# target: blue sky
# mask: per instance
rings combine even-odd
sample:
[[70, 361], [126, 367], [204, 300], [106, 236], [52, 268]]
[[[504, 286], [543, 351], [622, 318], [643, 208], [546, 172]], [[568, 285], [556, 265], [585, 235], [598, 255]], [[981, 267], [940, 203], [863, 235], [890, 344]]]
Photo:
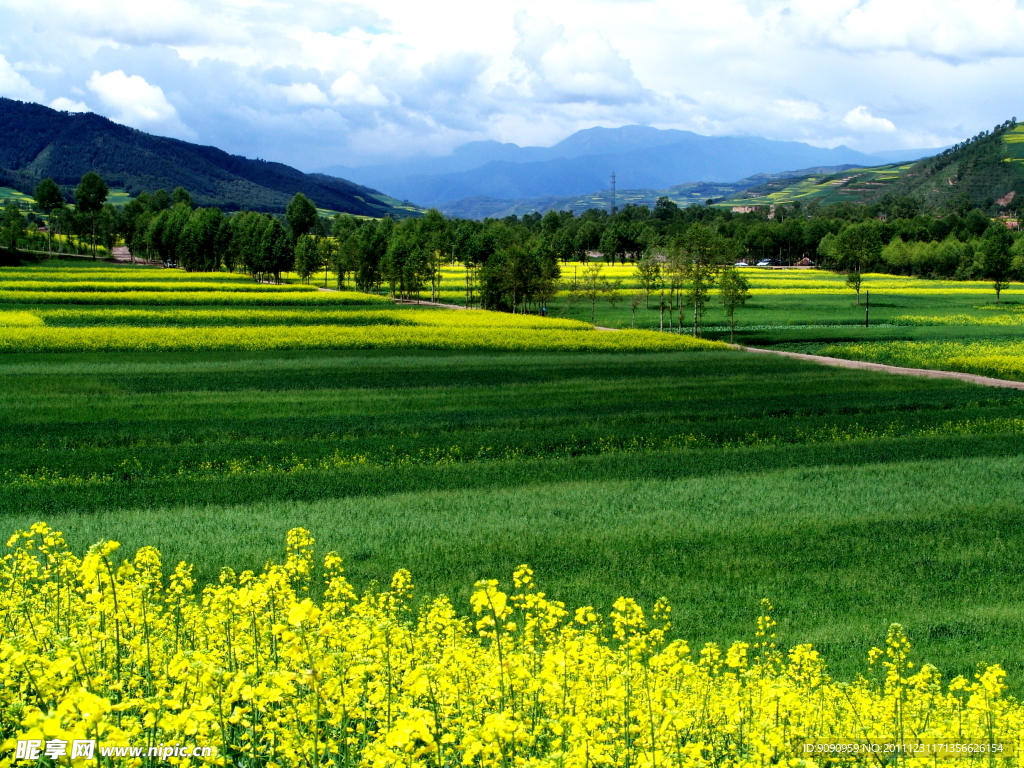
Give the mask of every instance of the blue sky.
[[831, 146], [845, 144], [865, 151], [947, 145], [1018, 114], [1016, 98], [1024, 70], [1024, 7], [1014, 0], [544, 0], [358, 3], [226, 0], [96, 1], [87, 4], [70, 0], [0, 0], [0, 95], [72, 110], [91, 110], [137, 128], [313, 170], [333, 164], [360, 165], [411, 155], [444, 154], [463, 142], [484, 139], [548, 146], [581, 128], [639, 123], [712, 135], [751, 135]]

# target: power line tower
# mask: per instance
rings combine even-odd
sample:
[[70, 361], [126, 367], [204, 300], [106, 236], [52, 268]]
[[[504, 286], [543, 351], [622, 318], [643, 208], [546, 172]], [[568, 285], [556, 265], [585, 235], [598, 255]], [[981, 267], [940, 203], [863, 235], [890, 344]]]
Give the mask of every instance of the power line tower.
[[610, 213], [613, 214], [616, 212], [616, 206], [615, 202], [616, 198], [616, 175], [614, 170], [611, 175], [611, 206]]

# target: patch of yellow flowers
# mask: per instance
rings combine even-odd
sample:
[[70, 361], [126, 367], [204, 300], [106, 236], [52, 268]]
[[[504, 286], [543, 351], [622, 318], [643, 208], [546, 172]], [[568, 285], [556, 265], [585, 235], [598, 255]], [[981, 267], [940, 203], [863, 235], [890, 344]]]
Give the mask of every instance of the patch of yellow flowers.
[[6, 311], [0, 310], [0, 327], [36, 327], [44, 325], [44, 320], [34, 313], [23, 311]]
[[[71, 328], [53, 327], [9, 327], [0, 338], [0, 352], [66, 352], [243, 350], [248, 351], [302, 349], [419, 349], [442, 350], [642, 352], [651, 351], [728, 350], [724, 344], [686, 336], [642, 331], [600, 332], [580, 324], [579, 328], [536, 329], [535, 325], [490, 327], [465, 324], [439, 324], [428, 326], [380, 325], [352, 326], [301, 326], [293, 325], [234, 327], [127, 327], [123, 326]], [[455, 319], [464, 313], [452, 310], [445, 318]]]
[[1024, 380], [1024, 342], [1010, 340], [980, 341], [905, 341], [846, 343], [825, 346], [817, 354], [910, 367], [957, 371], [1013, 380]]
[[52, 327], [105, 325], [150, 326], [235, 326], [258, 325], [270, 326], [293, 325], [399, 325], [554, 329], [591, 330], [591, 324], [576, 320], [474, 310], [464, 311], [401, 306], [387, 309], [262, 308], [258, 309], [229, 308], [199, 309], [180, 307], [153, 309], [101, 308], [37, 309], [32, 312], [0, 312], [0, 326], [48, 326]]
[[[892, 625], [885, 649], [871, 649], [869, 675], [847, 684], [831, 680], [818, 653], [807, 644], [780, 652], [766, 600], [753, 643], [738, 642], [726, 649], [710, 644], [694, 653], [683, 640], [668, 640], [670, 607], [660, 599], [649, 618], [635, 601], [621, 597], [606, 618], [588, 606], [572, 611], [538, 591], [527, 565], [515, 570], [512, 595], [490, 579], [475, 584], [472, 617], [459, 616], [444, 596], [416, 606], [409, 572], [398, 571], [388, 590], [357, 595], [343, 574], [341, 559], [332, 552], [323, 559], [323, 598], [317, 603], [308, 596], [314, 577], [313, 538], [302, 528], [288, 532], [285, 561], [258, 573], [223, 570], [219, 582], [198, 590], [185, 562], [165, 575], [159, 552], [148, 546], [117, 565], [117, 542], [95, 544], [81, 559], [68, 550], [62, 535], [39, 523], [11, 538], [0, 564], [0, 735], [0, 767], [12, 766], [17, 739], [95, 739], [102, 745], [192, 744], [216, 747], [214, 758], [169, 758], [171, 764], [206, 762], [266, 768], [340, 766], [390, 767], [521, 766], [550, 768], [816, 765], [801, 755], [801, 744], [877, 736], [907, 740], [933, 736], [960, 741], [1017, 743], [1023, 722], [1021, 706], [1005, 696], [1004, 671], [995, 666], [944, 685], [935, 667], [914, 668], [902, 628]], [[134, 767], [155, 760], [138, 758], [118, 761]]]
[[160, 292], [171, 290], [179, 292], [210, 292], [208, 291], [273, 293], [290, 292], [310, 293], [318, 291], [316, 287], [304, 285], [284, 285], [261, 283], [250, 281], [209, 281], [199, 280], [170, 282], [161, 280], [129, 280], [123, 279], [119, 281], [107, 280], [85, 281], [56, 281], [44, 280], [32, 281], [22, 280], [12, 283], [11, 290], [35, 292], [139, 292], [151, 291]]
[[392, 304], [390, 298], [355, 292], [337, 291], [324, 292], [312, 291], [276, 290], [282, 286], [267, 286], [268, 290], [239, 291], [233, 285], [230, 290], [120, 290], [114, 291], [34, 290], [0, 289], [0, 304], [55, 304], [180, 306], [203, 305], [244, 305], [252, 306], [275, 305], [297, 305], [320, 306], [354, 304]]

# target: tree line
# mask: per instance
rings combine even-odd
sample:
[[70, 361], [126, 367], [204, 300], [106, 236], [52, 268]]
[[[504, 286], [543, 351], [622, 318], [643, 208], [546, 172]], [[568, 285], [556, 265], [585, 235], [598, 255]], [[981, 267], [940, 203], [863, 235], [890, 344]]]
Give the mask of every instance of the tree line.
[[[187, 190], [144, 192], [121, 207], [109, 204], [106, 184], [92, 172], [81, 179], [70, 209], [57, 184], [45, 179], [36, 190], [36, 205], [47, 215], [50, 231], [84, 234], [93, 249], [123, 241], [135, 257], [176, 265], [190, 271], [241, 270], [259, 279], [278, 280], [282, 272], [295, 271], [306, 281], [330, 274], [336, 287], [389, 293], [399, 300], [437, 298], [443, 264], [465, 265], [465, 304], [513, 312], [542, 311], [556, 291], [569, 290], [569, 300], [596, 303], [596, 296], [618, 296], [611, 283], [579, 272], [592, 262], [634, 264], [642, 284], [662, 283], [670, 322], [684, 300], [682, 285], [694, 283], [686, 264], [699, 240], [713, 255], [715, 280], [729, 264], [763, 260], [782, 265], [808, 259], [826, 268], [856, 276], [867, 270], [939, 278], [993, 280], [997, 291], [1024, 272], [1024, 242], [978, 209], [929, 216], [913, 198], [887, 195], [874, 204], [778, 205], [770, 219], [765, 210], [740, 213], [707, 205], [682, 207], [663, 197], [652, 207], [629, 205], [614, 213], [594, 208], [581, 214], [553, 211], [479, 221], [447, 218], [433, 209], [422, 217], [400, 220], [363, 218], [345, 214], [323, 217], [309, 198], [296, 193], [283, 216], [244, 211], [226, 214], [215, 208], [196, 207]], [[17, 215], [5, 213], [4, 233], [18, 230]], [[577, 263], [572, 280], [562, 277], [570, 263]], [[697, 322], [704, 288], [696, 288]], [[688, 293], [684, 301], [694, 306], [694, 296]]]

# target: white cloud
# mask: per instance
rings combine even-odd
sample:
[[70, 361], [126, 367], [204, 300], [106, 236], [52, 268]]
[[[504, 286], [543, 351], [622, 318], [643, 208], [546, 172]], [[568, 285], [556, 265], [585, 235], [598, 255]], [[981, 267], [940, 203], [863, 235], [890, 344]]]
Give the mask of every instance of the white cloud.
[[801, 140], [827, 147], [845, 141], [864, 151], [951, 143], [1009, 118], [1013, 84], [1024, 76], [1024, 2], [1020, 0], [693, 0], [493, 0], [488, 3], [455, 2], [443, 13], [419, 0], [392, 0], [388, 5], [357, 0], [166, 0], [157, 4], [123, 0], [86, 4], [73, 0], [0, 0], [0, 94], [77, 108], [87, 105], [116, 120], [146, 130], [200, 140], [234, 152], [276, 159], [310, 168], [337, 163], [354, 164], [421, 152], [442, 153], [466, 141], [484, 139], [550, 144], [581, 128], [639, 123], [717, 134], [741, 134]]
[[49, 106], [55, 110], [71, 112], [90, 112], [89, 106], [80, 101], [74, 101], [65, 97], [58, 97], [50, 102]]
[[42, 99], [42, 92], [36, 88], [22, 75], [13, 68], [4, 56], [0, 53], [0, 96], [27, 101], [38, 101]]
[[345, 72], [332, 83], [330, 90], [336, 104], [342, 105], [349, 104], [359, 104], [369, 106], [385, 106], [389, 103], [387, 99], [376, 85], [368, 85], [354, 72]]
[[774, 102], [774, 110], [781, 116], [800, 121], [821, 121], [826, 115], [819, 105], [811, 102], [791, 99], [779, 99]]
[[1018, 57], [1024, 54], [1024, 10], [1013, 0], [916, 0], [840, 0], [825, 4], [817, 0], [794, 0], [798, 16], [808, 22], [820, 36], [841, 47], [860, 51], [905, 50], [917, 55], [961, 63], [993, 57]]
[[174, 106], [169, 103], [162, 89], [147, 82], [143, 77], [136, 75], [127, 76], [121, 69], [104, 74], [94, 71], [87, 82], [87, 86], [113, 114], [109, 115], [112, 120], [140, 129], [156, 130], [175, 135], [195, 135], [180, 120]]
[[866, 106], [859, 106], [847, 112], [842, 121], [843, 125], [856, 131], [867, 132], [896, 132], [896, 127], [890, 120], [873, 116]]
[[556, 25], [549, 19], [536, 19], [525, 11], [520, 11], [514, 16], [516, 30], [520, 40], [513, 53], [525, 66], [526, 74], [520, 78], [520, 84], [527, 86], [528, 90], [518, 89], [521, 95], [530, 95], [541, 100], [559, 103], [585, 101], [612, 103], [643, 101], [649, 96], [634, 74], [630, 62], [623, 58], [605, 37], [594, 31], [583, 31], [576, 35], [568, 36], [563, 25]]
[[316, 84], [308, 83], [295, 83], [285, 86], [271, 86], [280, 92], [289, 104], [302, 106], [306, 105], [323, 106], [328, 105], [328, 98]]

